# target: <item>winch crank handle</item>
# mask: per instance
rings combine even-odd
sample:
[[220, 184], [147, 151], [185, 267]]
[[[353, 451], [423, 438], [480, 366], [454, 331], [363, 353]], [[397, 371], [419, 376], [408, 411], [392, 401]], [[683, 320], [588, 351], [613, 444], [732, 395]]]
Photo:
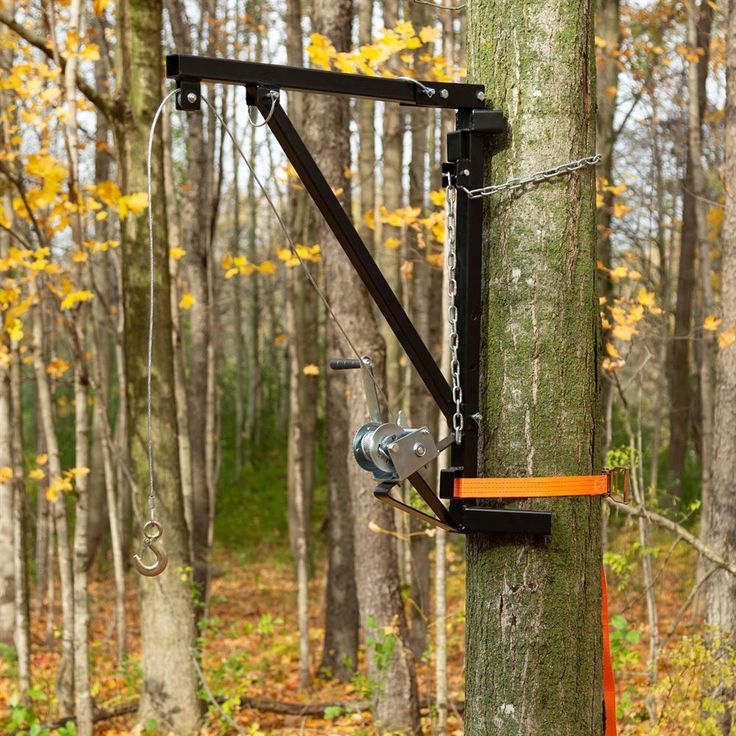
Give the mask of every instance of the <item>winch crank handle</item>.
[[383, 423], [383, 418], [381, 412], [380, 405], [373, 375], [373, 364], [372, 359], [368, 356], [363, 356], [360, 360], [347, 358], [331, 359], [329, 363], [331, 369], [336, 370], [362, 369], [362, 378], [365, 395], [372, 421]]

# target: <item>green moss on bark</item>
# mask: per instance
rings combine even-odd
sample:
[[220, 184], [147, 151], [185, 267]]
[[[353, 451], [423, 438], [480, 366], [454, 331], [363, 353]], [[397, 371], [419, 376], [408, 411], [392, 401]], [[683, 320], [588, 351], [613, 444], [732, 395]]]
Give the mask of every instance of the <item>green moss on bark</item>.
[[[595, 442], [598, 422], [597, 310], [595, 274], [594, 172], [589, 169], [539, 186], [516, 197], [500, 195], [487, 205], [484, 232], [484, 306], [480, 472], [489, 476], [584, 474], [600, 471]], [[550, 539], [469, 537], [467, 547], [466, 733], [470, 735], [599, 736], [603, 731], [600, 599], [600, 498], [523, 501], [508, 505], [553, 510], [553, 532]], [[527, 3], [520, 0], [480, 0], [471, 4], [468, 27], [470, 81], [486, 83], [488, 98], [507, 115], [509, 130], [504, 147], [493, 158], [492, 181], [497, 182], [591, 154], [594, 150], [595, 123], [591, 4], [587, 0]]]

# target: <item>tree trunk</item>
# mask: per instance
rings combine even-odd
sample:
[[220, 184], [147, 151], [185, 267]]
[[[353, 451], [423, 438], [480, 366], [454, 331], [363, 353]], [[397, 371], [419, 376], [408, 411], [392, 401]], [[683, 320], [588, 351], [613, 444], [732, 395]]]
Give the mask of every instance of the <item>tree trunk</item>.
[[[692, 396], [690, 384], [690, 347], [693, 295], [695, 283], [695, 261], [697, 238], [697, 221], [690, 137], [688, 138], [683, 197], [683, 210], [681, 231], [674, 332], [669, 357], [669, 371], [670, 437], [667, 463], [668, 501], [679, 498], [682, 493], [682, 481], [690, 424]], [[708, 69], [710, 31], [712, 23], [712, 8], [708, 2], [702, 2], [699, 9], [698, 32], [698, 46], [705, 51], [698, 61], [698, 85], [699, 119], [698, 126], [702, 124], [702, 119], [706, 97], [705, 93]]]
[[[696, 250], [698, 257], [703, 315], [711, 315], [713, 302], [708, 231], [705, 174], [702, 161], [702, 118], [705, 107], [705, 88], [702, 89], [702, 101], [700, 82], [700, 59], [688, 62], [688, 150], [691, 166], [697, 242]], [[707, 501], [710, 480], [713, 424], [713, 356], [714, 348], [712, 332], [703, 330], [701, 320], [697, 327], [696, 334], [700, 339], [699, 369], [698, 373], [700, 394], [700, 427], [702, 498]], [[712, 6], [705, 0], [702, 10], [691, 3], [688, 7], [688, 44], [693, 50], [698, 48], [700, 40], [709, 48], [710, 37], [702, 38], [700, 32], [701, 21], [700, 14], [704, 11], [712, 19]], [[708, 19], [708, 28], [712, 23]], [[703, 55], [708, 57], [703, 48]]]
[[[17, 553], [14, 548], [14, 539], [13, 528], [14, 524], [15, 488], [12, 445], [12, 410], [10, 376], [10, 364], [0, 369], [0, 643], [10, 645], [14, 642], [16, 618], [15, 602], [16, 598], [14, 561]], [[3, 356], [10, 355], [8, 345], [8, 353], [3, 352]]]
[[[173, 391], [173, 366], [165, 203], [161, 183], [163, 157], [160, 129], [153, 150], [153, 209], [155, 253], [155, 319], [156, 335], [153, 362], [154, 411], [153, 432], [155, 452], [157, 515], [165, 530], [161, 543], [169, 557], [168, 569], [159, 577], [140, 580], [143, 686], [139, 715], [143, 721], [153, 718], [159, 728], [184, 735], [196, 732], [201, 721], [194, 656], [196, 641], [191, 598], [191, 586], [184, 572], [190, 564], [178, 458], [176, 413]], [[121, 165], [121, 189], [125, 192], [146, 191], [146, 158], [148, 130], [161, 95], [161, 0], [128, 0], [118, 4], [118, 37], [121, 41], [118, 74], [126, 114], [115, 129]], [[128, 425], [133, 474], [140, 490], [147, 489], [146, 416], [146, 377], [148, 294], [148, 235], [146, 217], [129, 217], [121, 224], [124, 261], [123, 282]], [[146, 497], [139, 497], [139, 509], [147, 509]]]
[[[480, 473], [489, 476], [537, 476], [590, 473], [600, 470], [596, 429], [598, 418], [597, 301], [595, 291], [595, 222], [593, 172], [589, 169], [537, 187], [514, 199], [498, 197], [484, 226], [485, 299], [482, 338]], [[466, 692], [465, 731], [466, 735], [602, 736], [603, 728], [601, 644], [601, 502], [598, 498], [523, 501], [521, 507], [553, 510], [553, 534], [547, 540], [469, 534], [467, 542]], [[508, 127], [504, 150], [494, 160], [494, 182], [593, 154], [595, 147], [595, 96], [592, 4], [588, 2], [481, 2], [471, 5], [468, 19], [469, 79], [487, 84], [486, 96], [507, 115]]]
[[[347, 479], [350, 459], [351, 440], [346, 401], [347, 384], [343, 372], [328, 370], [326, 377], [326, 436], [328, 511], [328, 561], [325, 600], [325, 635], [321, 667], [332, 676], [344, 681], [349, 681], [357, 668], [359, 615], [354, 562], [355, 552], [353, 525], [353, 504]], [[333, 322], [329, 319], [326, 326], [326, 339], [328, 358], [339, 356], [344, 348]]]
[[[736, 406], [733, 400], [736, 390], [736, 343], [722, 349], [718, 352], [715, 411], [713, 468], [711, 491], [708, 504], [703, 510], [703, 525], [708, 531], [707, 544], [726, 559], [736, 560], [736, 520], [733, 511], [736, 500], [736, 490], [733, 480], [736, 475]], [[727, 82], [724, 179], [725, 187], [725, 213], [722, 233], [723, 255], [721, 274], [721, 298], [723, 323], [728, 329], [736, 325], [736, 191], [733, 186], [736, 181], [736, 3], [732, 0], [728, 6], [726, 37]], [[706, 623], [726, 637], [736, 636], [736, 579], [724, 571], [717, 571], [709, 578], [706, 589]], [[732, 732], [734, 717], [732, 706], [726, 706], [723, 712], [717, 716], [722, 733], [726, 735]], [[723, 686], [717, 696], [725, 703], [733, 703], [733, 688]]]
[[[93, 726], [92, 698], [90, 689], [89, 634], [89, 613], [87, 588], [89, 492], [87, 472], [89, 467], [88, 410], [88, 380], [83, 353], [75, 359], [74, 391], [75, 405], [75, 466], [77, 473], [74, 482], [76, 498], [73, 569], [74, 577], [74, 669], [76, 726], [79, 736], [92, 736]], [[79, 326], [74, 326], [81, 338], [85, 319], [79, 314]], [[83, 304], [78, 308], [85, 311], [88, 307]], [[84, 340], [80, 340], [79, 346], [84, 347]]]
[[[373, 496], [371, 479], [349, 457], [346, 481], [353, 493], [355, 548], [354, 562], [360, 612], [367, 648], [369, 677], [374, 684], [375, 722], [385, 732], [418, 728], [418, 703], [413, 656], [408, 647], [408, 630], [400, 592], [396, 546], [391, 535], [372, 531], [372, 524], [390, 532], [395, 529], [392, 509], [377, 502]], [[359, 341], [360, 349], [376, 361], [376, 380], [382, 385], [384, 373], [384, 348], [367, 295], [356, 274], [325, 226], [321, 240], [328, 300], [347, 333]], [[350, 191], [345, 176], [345, 162], [349, 160], [348, 103], [342, 98], [309, 97], [309, 112], [305, 115], [307, 139], [311, 144], [317, 162], [330, 185], [345, 192]], [[313, 14], [314, 30], [328, 37], [337, 49], [347, 49], [350, 41], [351, 5], [349, 0], [316, 0]], [[366, 405], [359, 371], [350, 371], [346, 379], [347, 385], [348, 424], [351, 432], [366, 420]], [[390, 640], [394, 647], [390, 657], [381, 657], [377, 649], [391, 647]], [[340, 340], [341, 352], [347, 355], [348, 346]], [[331, 131], [329, 138], [323, 135], [327, 125]], [[327, 439], [328, 445], [333, 440], [330, 432]]]

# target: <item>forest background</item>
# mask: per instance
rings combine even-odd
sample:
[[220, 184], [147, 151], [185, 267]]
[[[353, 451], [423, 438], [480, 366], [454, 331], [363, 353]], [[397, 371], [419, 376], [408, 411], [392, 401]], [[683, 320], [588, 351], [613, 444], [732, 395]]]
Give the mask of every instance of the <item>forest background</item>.
[[[351, 354], [302, 269], [306, 265], [359, 351], [374, 356], [391, 411], [438, 429], [438, 414], [393, 337], [349, 279], [335, 243], [266, 128], [248, 123], [243, 88], [208, 87], [202, 113], [184, 114], [164, 105], [153, 160], [153, 195], [149, 203], [145, 170], [148, 127], [164, 93], [163, 55], [176, 52], [451, 82], [465, 78], [466, 5], [425, 3], [232, 0], [144, 2], [133, 0], [17, 0], [0, 8], [0, 317], [0, 640], [3, 654], [0, 711], [6, 733], [110, 733], [368, 733], [420, 727], [427, 733], [462, 733], [464, 542], [376, 508], [368, 478], [348, 461], [351, 435], [366, 413], [359, 383], [327, 370], [327, 359]], [[729, 177], [725, 161], [727, 60], [736, 56], [725, 2], [601, 2], [596, 7], [598, 280], [604, 357], [601, 364], [603, 440], [608, 463], [631, 468], [633, 503], [610, 506], [604, 529], [619, 726], [623, 734], [730, 734], [736, 660], [724, 637], [736, 630], [736, 614], [721, 602], [733, 597], [733, 535], [723, 525], [734, 496], [719, 496], [714, 447], [732, 430], [716, 408], [731, 386], [717, 365], [736, 340], [736, 326], [722, 315], [736, 282], [722, 277], [724, 205]], [[440, 361], [447, 338], [443, 317], [444, 195], [438, 173], [451, 114], [363, 101], [346, 103], [289, 92], [285, 105], [420, 332]], [[146, 511], [145, 376], [149, 205], [153, 208], [157, 287], [154, 399], [159, 508], [171, 567], [157, 582], [138, 579], [130, 566]], [[294, 242], [288, 240], [266, 198], [271, 198]]]

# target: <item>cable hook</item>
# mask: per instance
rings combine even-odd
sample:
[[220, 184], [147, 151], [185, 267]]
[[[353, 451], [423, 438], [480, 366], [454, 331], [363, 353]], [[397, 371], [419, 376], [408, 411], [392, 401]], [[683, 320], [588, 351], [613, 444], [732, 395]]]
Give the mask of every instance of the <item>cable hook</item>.
[[134, 565], [139, 573], [144, 576], [151, 577], [161, 574], [166, 568], [168, 564], [168, 556], [166, 552], [158, 548], [155, 543], [163, 535], [163, 527], [158, 521], [150, 520], [145, 523], [143, 530], [143, 542], [141, 551], [142, 555], [149, 548], [156, 558], [155, 562], [148, 564], [144, 562], [141, 555], [135, 554], [133, 558]]

